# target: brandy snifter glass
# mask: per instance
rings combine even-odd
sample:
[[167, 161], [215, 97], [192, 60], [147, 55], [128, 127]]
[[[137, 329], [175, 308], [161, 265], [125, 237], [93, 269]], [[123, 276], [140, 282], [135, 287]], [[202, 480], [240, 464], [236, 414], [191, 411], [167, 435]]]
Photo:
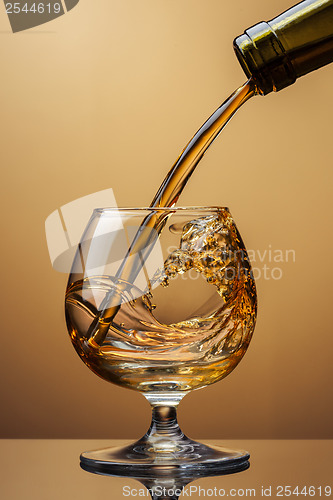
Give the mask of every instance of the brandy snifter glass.
[[179, 428], [176, 416], [177, 405], [187, 393], [223, 379], [235, 368], [247, 350], [254, 329], [256, 316], [256, 291], [246, 250], [229, 210], [218, 207], [192, 208], [108, 208], [95, 210], [79, 244], [70, 275], [66, 293], [66, 319], [71, 340], [79, 356], [92, 371], [107, 381], [141, 392], [152, 405], [152, 423], [145, 436], [133, 444], [117, 449], [113, 448], [86, 452], [81, 455], [81, 465], [92, 472], [139, 475], [164, 470], [196, 472], [206, 470], [224, 473], [247, 468], [249, 456], [247, 452], [207, 446], [187, 438]]

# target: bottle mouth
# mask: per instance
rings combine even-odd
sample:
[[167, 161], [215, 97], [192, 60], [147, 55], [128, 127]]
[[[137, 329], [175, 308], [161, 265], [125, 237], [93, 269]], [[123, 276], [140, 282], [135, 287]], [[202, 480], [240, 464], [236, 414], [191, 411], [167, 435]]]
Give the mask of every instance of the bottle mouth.
[[276, 92], [290, 85], [296, 81], [296, 73], [290, 60], [284, 48], [269, 23], [265, 22], [261, 22], [247, 30], [241, 35], [234, 40], [233, 45], [236, 55], [244, 71], [248, 78], [252, 78], [259, 94], [265, 95], [273, 91]]

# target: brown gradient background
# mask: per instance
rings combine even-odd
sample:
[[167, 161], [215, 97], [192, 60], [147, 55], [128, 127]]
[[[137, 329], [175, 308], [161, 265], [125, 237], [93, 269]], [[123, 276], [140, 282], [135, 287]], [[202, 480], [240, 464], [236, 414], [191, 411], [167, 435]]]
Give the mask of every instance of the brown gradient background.
[[[138, 437], [147, 429], [150, 408], [141, 395], [104, 382], [88, 370], [76, 355], [66, 332], [63, 309], [66, 276], [53, 271], [50, 264], [44, 234], [45, 218], [60, 206], [85, 195], [111, 187], [120, 206], [147, 206], [159, 184], [187, 141], [206, 118], [245, 78], [232, 49], [232, 39], [254, 23], [274, 17], [291, 5], [291, 0], [260, 0], [229, 2], [221, 0], [83, 0], [69, 13], [39, 28], [13, 35], [3, 5], [0, 10], [1, 70], [1, 244], [2, 260], [1, 285], [1, 437], [88, 438]], [[199, 438], [332, 438], [332, 265], [330, 261], [332, 249], [332, 105], [333, 65], [305, 77], [280, 93], [251, 99], [237, 115], [205, 157], [182, 196], [181, 205], [229, 205], [248, 248], [263, 251], [271, 245], [272, 249], [295, 249], [297, 262], [283, 264], [282, 280], [258, 280], [259, 310], [257, 329], [247, 355], [234, 373], [222, 382], [188, 395], [179, 407], [180, 422], [187, 434]]]

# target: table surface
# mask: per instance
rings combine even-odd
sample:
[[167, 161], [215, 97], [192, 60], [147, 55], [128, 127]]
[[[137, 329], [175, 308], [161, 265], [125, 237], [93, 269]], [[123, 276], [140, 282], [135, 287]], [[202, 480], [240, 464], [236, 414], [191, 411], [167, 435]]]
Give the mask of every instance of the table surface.
[[[150, 498], [144, 487], [136, 480], [129, 478], [119, 478], [95, 475], [84, 471], [79, 467], [79, 455], [83, 451], [111, 446], [120, 446], [129, 442], [125, 440], [1, 440], [0, 485], [0, 498], [4, 500], [63, 500], [76, 499], [85, 500], [139, 498]], [[333, 498], [333, 440], [214, 440], [204, 440], [205, 443], [248, 450], [251, 454], [250, 467], [247, 471], [232, 475], [197, 479], [186, 487], [186, 493], [180, 498], [220, 498], [228, 496], [237, 498], [260, 497], [282, 498], [289, 496], [289, 487], [292, 493], [291, 498]], [[329, 496], [329, 489], [324, 487], [332, 488]]]

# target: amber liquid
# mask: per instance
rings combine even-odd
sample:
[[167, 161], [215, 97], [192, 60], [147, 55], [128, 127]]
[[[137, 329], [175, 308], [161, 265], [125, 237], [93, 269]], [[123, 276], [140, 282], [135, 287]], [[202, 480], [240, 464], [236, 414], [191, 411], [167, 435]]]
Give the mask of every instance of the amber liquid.
[[211, 116], [202, 126], [184, 149], [175, 163], [168, 173], [156, 194], [151, 204], [151, 207], [170, 207], [174, 206], [197, 165], [200, 161], [209, 147], [236, 112], [246, 101], [256, 93], [256, 88], [251, 79], [248, 82], [236, 90]]
[[[157, 192], [150, 206], [153, 207], [170, 207], [174, 206], [197, 165], [200, 161], [206, 151], [225, 126], [236, 112], [249, 98], [255, 94], [255, 87], [251, 80], [235, 91], [218, 109], [217, 109], [192, 138], [168, 173]], [[101, 314], [98, 315], [91, 326], [89, 337], [100, 345], [104, 340], [111, 322], [118, 310], [118, 306], [112, 306], [112, 295], [106, 296]], [[166, 215], [155, 213], [146, 218], [142, 224], [147, 227], [154, 227], [158, 233], [162, 230], [165, 220]], [[135, 271], [132, 266], [128, 267], [126, 256], [116, 276], [126, 282], [131, 282]], [[140, 249], [145, 247], [147, 243], [145, 237], [141, 238], [139, 233], [137, 238], [135, 238], [128, 253], [128, 256], [139, 253]]]
[[[174, 274], [187, 272], [189, 259], [196, 271], [202, 273], [208, 282], [216, 286], [224, 303], [209, 317], [196, 317], [192, 326], [186, 322], [161, 326], [160, 322], [156, 323], [151, 305], [152, 294], [146, 294], [136, 301], [126, 300], [124, 305], [119, 306], [119, 295], [130, 293], [129, 285], [139, 270], [140, 262], [128, 264], [128, 257], [142, 253], [142, 248], [147, 248], [147, 239], [145, 231], [138, 231], [115, 277], [91, 280], [86, 284], [83, 279], [69, 285], [66, 296], [66, 312], [68, 325], [74, 345], [85, 363], [97, 374], [110, 381], [143, 391], [188, 390], [214, 382], [226, 376], [240, 360], [246, 349], [254, 327], [256, 305], [254, 284], [250, 274], [240, 273], [232, 294], [218, 272], [226, 263], [216, 261], [215, 268], [212, 263], [216, 256], [210, 255], [206, 263], [202, 248], [198, 252], [198, 263], [191, 255], [171, 256], [165, 266], [166, 275], [162, 285], [168, 287], [168, 266]], [[233, 93], [213, 114], [198, 131], [183, 151], [167, 175], [154, 197], [150, 207], [173, 207], [197, 165], [210, 145], [242, 104], [255, 94], [255, 86], [249, 81]], [[156, 210], [144, 219], [141, 226], [155, 228], [154, 234], [159, 234], [167, 223], [170, 213]], [[136, 317], [140, 312], [144, 319], [144, 325], [151, 325], [146, 332], [139, 328], [135, 336], [133, 325], [126, 326], [122, 318], [129, 318], [132, 312]], [[219, 223], [222, 228], [229, 224], [224, 213], [222, 219], [205, 220], [206, 229], [199, 229], [212, 235]], [[93, 288], [92, 292], [96, 301], [96, 289], [100, 294], [99, 308], [87, 305], [87, 290], [89, 286]], [[230, 321], [230, 335], [218, 344], [219, 331]], [[185, 229], [196, 242], [197, 235], [196, 229], [201, 224], [194, 220], [192, 226]], [[236, 235], [237, 230], [233, 226], [227, 230], [233, 235], [232, 249], [241, 241]], [[80, 308], [84, 309], [85, 319], [78, 324], [73, 318]], [[217, 339], [212, 348], [211, 336], [214, 332]], [[86, 292], [84, 302], [80, 293], [84, 287]], [[192, 355], [195, 344], [197, 355]], [[241, 268], [240, 261], [233, 266]], [[187, 352], [187, 346], [191, 346], [191, 353]], [[229, 345], [224, 352], [222, 345]], [[182, 234], [182, 243], [187, 235]], [[206, 326], [202, 329], [197, 327], [202, 324]], [[131, 331], [131, 337], [125, 335]], [[215, 357], [210, 352], [218, 353]], [[243, 256], [246, 250], [242, 247]]]

